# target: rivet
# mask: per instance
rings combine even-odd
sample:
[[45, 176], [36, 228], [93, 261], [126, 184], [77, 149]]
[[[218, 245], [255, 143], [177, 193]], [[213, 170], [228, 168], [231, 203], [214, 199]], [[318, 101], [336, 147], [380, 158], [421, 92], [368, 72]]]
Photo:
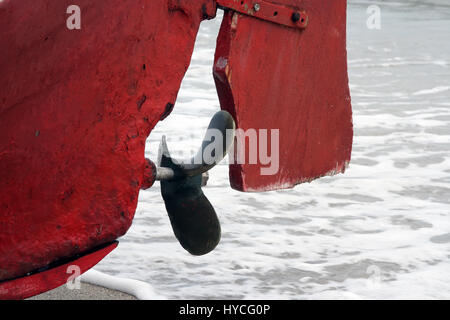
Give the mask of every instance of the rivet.
[[259, 3], [255, 3], [254, 6], [254, 11], [257, 12], [260, 10], [260, 4]]

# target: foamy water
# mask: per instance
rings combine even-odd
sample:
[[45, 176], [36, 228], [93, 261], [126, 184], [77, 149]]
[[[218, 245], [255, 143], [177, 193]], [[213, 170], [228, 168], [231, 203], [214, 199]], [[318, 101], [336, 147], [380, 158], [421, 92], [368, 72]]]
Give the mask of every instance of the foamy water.
[[[354, 114], [355, 135], [352, 162], [344, 175], [325, 178], [287, 190], [256, 194], [240, 193], [229, 188], [227, 165], [219, 165], [210, 172], [210, 181], [204, 192], [215, 207], [222, 224], [222, 241], [213, 253], [201, 257], [193, 257], [183, 250], [174, 237], [160, 193], [159, 185], [141, 193], [134, 223], [127, 235], [120, 239], [120, 246], [95, 268], [100, 271], [149, 283], [157, 295], [173, 299], [209, 299], [224, 298], [247, 299], [285, 299], [450, 298], [450, 8], [446, 1], [352, 1], [349, 6], [348, 33], [349, 72]], [[221, 18], [202, 24], [194, 55], [173, 113], [155, 128], [147, 142], [147, 157], [156, 160], [159, 141], [163, 134], [167, 135], [170, 150], [197, 150], [211, 116], [220, 109], [211, 73], [216, 38]], [[381, 30], [368, 30], [366, 24], [368, 4], [378, 3], [382, 11]]]

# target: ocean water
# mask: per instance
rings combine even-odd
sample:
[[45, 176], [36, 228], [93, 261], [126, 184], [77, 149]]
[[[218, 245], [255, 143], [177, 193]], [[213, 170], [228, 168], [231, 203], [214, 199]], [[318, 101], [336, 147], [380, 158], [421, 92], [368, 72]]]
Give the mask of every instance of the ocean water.
[[[399, 1], [350, 1], [348, 11], [348, 56], [355, 131], [352, 161], [346, 174], [321, 179], [287, 190], [256, 194], [240, 193], [229, 188], [227, 165], [219, 165], [210, 172], [210, 181], [204, 192], [214, 205], [222, 224], [222, 240], [216, 250], [207, 256], [193, 257], [183, 250], [174, 237], [160, 193], [159, 184], [140, 194], [139, 203], [133, 225], [116, 250], [94, 268], [98, 271], [148, 282], [159, 296], [174, 299], [381, 299], [450, 298], [450, 4], [447, 0]], [[173, 114], [156, 127], [147, 141], [147, 157], [156, 160], [158, 145], [162, 135], [167, 135], [169, 147], [175, 155], [179, 152], [186, 156], [196, 151], [211, 116], [220, 109], [211, 72], [216, 40], [221, 18], [202, 23], [191, 65], [185, 78]], [[381, 8], [381, 30], [371, 30], [366, 27], [367, 9], [373, 3]]]

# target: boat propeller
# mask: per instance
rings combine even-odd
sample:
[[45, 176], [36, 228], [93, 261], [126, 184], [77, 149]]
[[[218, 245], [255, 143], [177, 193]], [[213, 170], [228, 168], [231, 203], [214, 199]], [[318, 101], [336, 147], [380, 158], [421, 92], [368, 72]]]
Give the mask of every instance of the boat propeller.
[[204, 255], [213, 250], [219, 243], [221, 236], [221, 229], [219, 220], [213, 207], [202, 191], [202, 186], [206, 185], [208, 177], [208, 171], [216, 165], [225, 157], [233, 142], [235, 131], [235, 123], [231, 115], [226, 111], [219, 111], [212, 118], [201, 146], [196, 155], [187, 161], [175, 160], [170, 155], [164, 135], [159, 147], [158, 166], [153, 169], [156, 173], [155, 180], [161, 181], [161, 191], [174, 233], [183, 248], [193, 255]]

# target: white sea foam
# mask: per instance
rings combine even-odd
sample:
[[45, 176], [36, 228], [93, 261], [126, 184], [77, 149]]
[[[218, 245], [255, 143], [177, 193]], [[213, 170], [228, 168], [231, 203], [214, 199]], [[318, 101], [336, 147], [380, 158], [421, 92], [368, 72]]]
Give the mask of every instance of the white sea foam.
[[116, 290], [132, 295], [141, 300], [162, 300], [166, 298], [155, 293], [154, 289], [148, 283], [141, 281], [116, 277], [91, 269], [81, 276], [82, 281], [88, 283]]
[[450, 86], [439, 86], [431, 89], [421, 90], [414, 93], [414, 95], [428, 95], [442, 92], [450, 90]]

